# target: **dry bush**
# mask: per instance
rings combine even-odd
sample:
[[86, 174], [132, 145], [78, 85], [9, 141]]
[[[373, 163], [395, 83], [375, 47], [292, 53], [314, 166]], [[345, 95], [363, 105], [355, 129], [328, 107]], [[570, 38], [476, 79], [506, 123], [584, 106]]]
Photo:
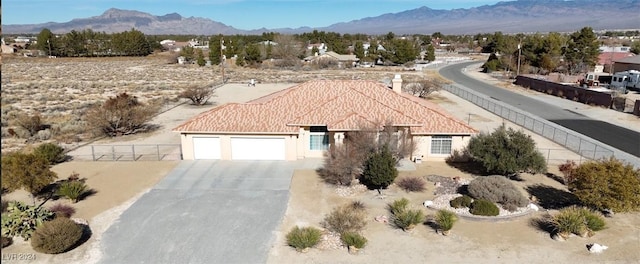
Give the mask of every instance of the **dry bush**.
[[43, 128], [43, 124], [41, 118], [39, 114], [31, 115], [27, 115], [29, 114], [22, 113], [17, 116], [15, 120], [17, 125], [22, 128], [28, 132], [30, 137], [35, 135], [39, 131]]
[[362, 230], [367, 224], [366, 220], [367, 216], [365, 209], [352, 204], [348, 204], [336, 208], [323, 219], [322, 225], [326, 228], [332, 231], [342, 234], [346, 232], [358, 232]]
[[424, 79], [419, 81], [411, 83], [406, 83], [401, 89], [405, 92], [421, 98], [427, 98], [431, 94], [442, 89], [443, 84], [440, 80], [436, 79]]
[[86, 119], [89, 126], [107, 136], [119, 136], [133, 134], [144, 131], [148, 129], [147, 124], [159, 110], [157, 105], [147, 105], [139, 102], [137, 98], [126, 93], [122, 93], [114, 97], [110, 98], [102, 104], [94, 107], [87, 111]]
[[50, 221], [46, 222], [37, 228], [32, 237], [31, 244], [34, 250], [41, 253], [52, 254], [56, 254], [65, 252], [73, 248], [81, 240], [83, 233], [83, 228], [68, 218], [60, 217]]
[[528, 199], [505, 177], [495, 175], [497, 176], [487, 176], [479, 177], [470, 182], [467, 189], [471, 196], [476, 199], [484, 199], [494, 203], [498, 203], [502, 205], [504, 209], [511, 211], [515, 210], [519, 207], [524, 207], [529, 203]]
[[412, 176], [414, 177], [405, 177], [398, 180], [396, 184], [402, 189], [405, 191], [410, 192], [423, 192], [426, 188], [426, 182], [420, 177]]
[[216, 87], [207, 86], [203, 87], [197, 86], [192, 86], [183, 90], [178, 96], [180, 98], [184, 98], [189, 100], [195, 105], [202, 105], [206, 104], [211, 97], [215, 96], [215, 91]]

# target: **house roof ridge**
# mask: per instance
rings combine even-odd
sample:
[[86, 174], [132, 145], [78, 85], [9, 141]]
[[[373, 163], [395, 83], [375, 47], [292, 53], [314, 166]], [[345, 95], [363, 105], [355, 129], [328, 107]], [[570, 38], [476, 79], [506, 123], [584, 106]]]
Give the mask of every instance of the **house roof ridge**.
[[234, 106], [240, 105], [240, 103], [230, 102], [232, 103], [226, 103], [222, 105], [218, 106], [215, 107], [199, 114], [192, 118], [191, 118], [187, 121], [172, 129], [173, 132], [181, 131], [183, 131], [178, 129], [185, 127], [189, 125], [209, 116], [209, 114], [211, 114], [217, 111], [221, 111], [223, 109]]

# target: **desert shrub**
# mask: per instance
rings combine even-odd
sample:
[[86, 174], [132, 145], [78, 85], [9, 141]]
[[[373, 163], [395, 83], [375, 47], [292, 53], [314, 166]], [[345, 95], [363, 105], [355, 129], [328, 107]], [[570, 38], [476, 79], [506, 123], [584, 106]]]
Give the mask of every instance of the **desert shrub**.
[[45, 223], [36, 229], [33, 235], [31, 242], [32, 248], [37, 252], [49, 254], [56, 254], [66, 252], [77, 244], [81, 240], [83, 233], [83, 228], [68, 218], [57, 218], [53, 220]]
[[487, 172], [503, 175], [512, 175], [521, 172], [528, 172], [539, 173], [546, 172], [547, 165], [544, 157], [536, 148], [535, 140], [528, 135], [521, 131], [516, 131], [511, 128], [507, 129], [502, 125], [490, 134], [482, 133], [471, 138], [468, 146], [468, 150], [473, 160], [481, 163]]
[[50, 170], [50, 164], [45, 158], [31, 154], [27, 154], [16, 152], [2, 155], [1, 164], [1, 183], [2, 187], [9, 191], [13, 191], [19, 189], [23, 189], [30, 193], [35, 202], [35, 196], [45, 187], [52, 183], [57, 177], [56, 173]]
[[51, 164], [57, 164], [65, 161], [67, 157], [66, 157], [64, 148], [63, 148], [56, 144], [52, 143], [44, 143], [35, 148], [33, 152], [34, 155], [41, 157], [46, 160]]
[[366, 214], [365, 210], [353, 206], [353, 204], [348, 204], [336, 208], [329, 214], [325, 217], [322, 223], [324, 227], [328, 229], [339, 233], [352, 232], [357, 232], [362, 230], [366, 225]]
[[593, 231], [598, 231], [602, 230], [606, 227], [606, 223], [603, 216], [599, 213], [584, 207], [583, 208], [579, 208], [579, 212], [584, 219], [584, 222], [588, 230]]
[[412, 229], [416, 225], [424, 222], [426, 218], [422, 210], [417, 209], [413, 210], [408, 208], [407, 210], [403, 211], [398, 214], [393, 214], [393, 223], [399, 228], [406, 231]]
[[18, 126], [22, 128], [28, 132], [29, 136], [33, 136], [39, 131], [43, 128], [43, 124], [40, 115], [36, 114], [37, 115], [19, 114], [18, 114], [16, 118], [16, 122]]
[[473, 200], [470, 196], [465, 195], [454, 198], [450, 202], [450, 206], [454, 208], [462, 208], [466, 207], [466, 208], [470, 207]]
[[1, 213], [3, 213], [7, 212], [7, 208], [8, 208], [9, 201], [5, 200], [1, 200]]
[[488, 200], [481, 199], [477, 199], [472, 202], [470, 209], [470, 213], [474, 215], [487, 216], [495, 216], [499, 215], [499, 208], [492, 202]]
[[405, 211], [407, 208], [409, 204], [409, 200], [405, 198], [401, 198], [401, 199], [394, 200], [393, 202], [388, 205], [388, 208], [392, 215], [393, 214], [394, 215], [399, 214]]
[[2, 215], [1, 222], [2, 236], [12, 237], [19, 236], [26, 240], [30, 238], [34, 230], [43, 223], [53, 218], [54, 214], [44, 208], [36, 206], [31, 206], [17, 201], [13, 201], [8, 203], [7, 212]]
[[35, 138], [39, 140], [43, 141], [51, 139], [52, 135], [52, 133], [50, 129], [39, 130], [35, 135]]
[[585, 223], [584, 215], [579, 208], [575, 207], [569, 207], [562, 210], [552, 218], [552, 222], [554, 226], [554, 231], [565, 236], [571, 234], [582, 235], [587, 232], [587, 227]]
[[364, 248], [367, 242], [368, 242], [366, 238], [358, 233], [354, 232], [346, 232], [341, 235], [341, 239], [346, 246], [351, 246], [357, 248]]
[[398, 186], [402, 189], [408, 192], [421, 192], [425, 190], [426, 188], [426, 182], [420, 177], [405, 177], [400, 179], [397, 183]]
[[64, 217], [68, 218], [70, 217], [76, 212], [74, 208], [71, 206], [59, 203], [58, 203], [54, 205], [50, 207], [49, 206], [49, 211], [53, 213], [58, 217]]
[[312, 247], [318, 244], [320, 240], [321, 236], [321, 232], [319, 229], [312, 227], [305, 227], [301, 228], [296, 226], [288, 233], [286, 237], [288, 245], [298, 250], [303, 250], [303, 249]]
[[440, 210], [436, 213], [435, 220], [435, 221], [439, 228], [443, 231], [450, 231], [457, 220], [458, 219], [455, 213], [452, 212], [447, 210]]
[[209, 99], [215, 95], [215, 88], [211, 87], [192, 87], [185, 88], [178, 96], [178, 98], [184, 98], [189, 100], [195, 105], [202, 105], [206, 104]]
[[357, 201], [353, 201], [348, 205], [355, 210], [365, 210], [366, 208], [365, 204], [363, 202], [359, 201], [355, 200]]
[[501, 204], [506, 210], [513, 211], [517, 209], [517, 207], [522, 207], [527, 205], [529, 201], [509, 180], [501, 176], [487, 176], [485, 177], [479, 177], [470, 182], [467, 188], [469, 193], [473, 198], [480, 199], [485, 199], [495, 203]]
[[110, 98], [103, 103], [95, 106], [91, 108], [86, 112], [85, 116], [88, 126], [105, 135], [110, 136], [117, 136], [133, 134], [147, 130], [148, 126], [145, 124], [150, 121], [159, 109], [159, 105], [149, 105], [141, 103], [137, 98], [126, 93], [122, 93], [114, 97]]
[[370, 187], [380, 189], [388, 187], [394, 181], [398, 174], [398, 171], [396, 167], [396, 161], [388, 146], [384, 146], [377, 152], [371, 154], [364, 164], [362, 176], [365, 184]]
[[9, 237], [3, 236], [1, 237], [2, 241], [2, 248], [4, 248], [12, 244], [13, 242], [13, 241], [12, 237]]
[[452, 154], [445, 159], [445, 162], [450, 164], [452, 163], [456, 163], [467, 162], [471, 160], [471, 157], [467, 149], [461, 150], [456, 150], [453, 150]]
[[61, 196], [65, 197], [71, 200], [75, 203], [79, 201], [79, 200], [87, 191], [87, 187], [85, 183], [81, 181], [65, 181], [58, 187], [57, 194]]
[[604, 160], [587, 162], [580, 165], [573, 171], [572, 175], [573, 179], [569, 184], [569, 190], [585, 205], [601, 210], [610, 209], [616, 212], [626, 212], [640, 209], [640, 170], [636, 169], [630, 164], [626, 164], [614, 158]]

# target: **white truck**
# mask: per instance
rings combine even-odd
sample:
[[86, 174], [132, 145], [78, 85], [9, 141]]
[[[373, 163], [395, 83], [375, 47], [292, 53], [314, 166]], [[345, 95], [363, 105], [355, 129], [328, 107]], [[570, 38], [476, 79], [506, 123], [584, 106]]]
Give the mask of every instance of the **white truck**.
[[628, 71], [618, 72], [613, 75], [610, 85], [611, 89], [636, 89], [636, 90], [640, 89], [640, 71], [634, 70], [630, 70]]

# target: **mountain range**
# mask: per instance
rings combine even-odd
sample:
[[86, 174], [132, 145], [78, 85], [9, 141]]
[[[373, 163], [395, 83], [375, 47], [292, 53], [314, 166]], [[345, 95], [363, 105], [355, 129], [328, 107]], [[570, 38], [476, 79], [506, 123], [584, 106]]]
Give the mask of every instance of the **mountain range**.
[[423, 7], [396, 13], [390, 13], [334, 24], [326, 27], [310, 28], [311, 27], [243, 30], [206, 18], [194, 17], [184, 17], [176, 13], [158, 16], [138, 11], [111, 8], [99, 16], [74, 19], [68, 22], [16, 25], [3, 25], [2, 30], [5, 34], [36, 34], [46, 27], [55, 33], [64, 33], [74, 30], [90, 29], [94, 31], [111, 33], [125, 31], [134, 28], [146, 34], [211, 35], [219, 34], [228, 35], [239, 34], [252, 35], [267, 32], [275, 32], [290, 34], [309, 32], [313, 30], [342, 33], [384, 34], [391, 32], [398, 34], [430, 34], [436, 32], [447, 34], [468, 34], [501, 32], [505, 33], [536, 32], [566, 32], [575, 31], [588, 25], [596, 30], [629, 29], [640, 29], [640, 0], [574, 0], [570, 1], [556, 0], [519, 0], [501, 2], [491, 5], [486, 5], [465, 9], [439, 10]]

